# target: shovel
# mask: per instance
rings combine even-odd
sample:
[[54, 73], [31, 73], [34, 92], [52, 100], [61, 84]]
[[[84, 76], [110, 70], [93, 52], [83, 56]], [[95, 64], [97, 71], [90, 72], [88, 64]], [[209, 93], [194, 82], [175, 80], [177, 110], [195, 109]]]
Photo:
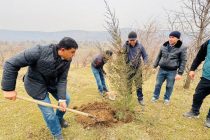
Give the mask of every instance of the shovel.
[[[48, 107], [52, 107], [57, 109], [61, 109], [63, 108], [56, 105], [48, 103], [47, 103], [40, 101], [36, 100], [21, 96], [17, 95], [17, 98], [23, 100], [34, 103], [44, 106]], [[92, 118], [97, 119], [94, 115], [87, 113], [83, 112], [68, 108], [66, 108], [66, 112], [67, 111], [77, 114], [88, 117]]]

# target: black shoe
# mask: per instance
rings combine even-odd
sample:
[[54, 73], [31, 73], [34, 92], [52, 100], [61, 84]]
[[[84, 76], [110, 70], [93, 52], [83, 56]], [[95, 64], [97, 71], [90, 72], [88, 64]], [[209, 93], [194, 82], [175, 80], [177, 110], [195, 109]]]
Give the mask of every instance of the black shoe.
[[194, 113], [192, 110], [191, 111], [184, 113], [183, 116], [189, 118], [199, 118], [199, 114]]
[[61, 119], [60, 121], [59, 119], [61, 127], [63, 128], [67, 128], [69, 126], [67, 121], [66, 121], [63, 119]]

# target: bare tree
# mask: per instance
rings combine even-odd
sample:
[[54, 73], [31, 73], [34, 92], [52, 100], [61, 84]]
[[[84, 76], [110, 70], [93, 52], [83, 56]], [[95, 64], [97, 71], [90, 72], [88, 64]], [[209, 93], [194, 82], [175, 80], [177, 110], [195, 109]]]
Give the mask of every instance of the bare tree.
[[0, 67], [2, 67], [5, 60], [5, 56], [3, 50], [3, 45], [0, 44]]
[[[208, 38], [210, 37], [210, 26], [209, 28], [210, 22], [210, 0], [184, 0], [184, 3], [183, 1], [184, 6], [180, 12], [174, 11], [170, 11], [173, 13], [172, 16], [168, 14], [168, 21], [170, 25], [170, 29], [175, 30], [180, 30], [184, 32], [187, 35], [192, 38], [188, 48], [188, 61], [186, 66], [186, 70], [187, 74], [189, 72], [192, 61], [200, 48], [201, 44]], [[191, 81], [188, 75], [187, 77], [184, 86], [184, 88], [188, 89], [190, 85]]]
[[92, 51], [88, 52], [82, 59], [82, 66], [85, 67], [92, 62], [91, 61], [91, 60], [94, 54], [94, 52]]
[[104, 0], [106, 7], [106, 12], [105, 16], [106, 20], [105, 18], [106, 25], [105, 27], [111, 36], [112, 40], [111, 41], [113, 48], [114, 51], [118, 53], [120, 52], [122, 44], [121, 33], [121, 32], [119, 28], [119, 21], [116, 17], [115, 12], [112, 12], [106, 0]]
[[104, 50], [102, 46], [98, 41], [95, 45], [95, 46], [100, 53], [102, 53]]
[[158, 28], [156, 22], [154, 21], [150, 21], [152, 22], [149, 22], [143, 26], [143, 29], [141, 29], [137, 30], [138, 35], [138, 39], [142, 45], [143, 45], [146, 50], [147, 53], [149, 57], [148, 56], [148, 61], [146, 65], [143, 65], [141, 66], [143, 71], [143, 81], [144, 81], [148, 80], [151, 75], [152, 75], [153, 71], [152, 72], [153, 62], [154, 62], [156, 57], [155, 57], [158, 52], [157, 50], [159, 50], [163, 41], [163, 35], [161, 38], [161, 34], [162, 33], [158, 32]]

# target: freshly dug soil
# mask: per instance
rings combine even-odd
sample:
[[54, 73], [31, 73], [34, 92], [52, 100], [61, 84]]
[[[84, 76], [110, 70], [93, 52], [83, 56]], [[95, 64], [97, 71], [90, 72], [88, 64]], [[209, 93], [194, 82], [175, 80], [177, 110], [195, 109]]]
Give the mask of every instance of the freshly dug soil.
[[78, 115], [76, 117], [76, 121], [81, 124], [85, 127], [92, 127], [100, 125], [105, 126], [112, 126], [113, 123], [117, 123], [119, 121], [115, 118], [116, 110], [111, 107], [110, 106], [107, 102], [95, 102], [93, 103], [89, 103], [86, 105], [82, 105], [82, 106], [78, 108], [78, 110], [84, 112], [89, 113], [95, 116], [97, 118], [84, 117], [86, 116]]
[[[119, 119], [120, 121], [124, 123], [128, 123], [132, 122], [134, 118], [132, 117], [134, 117], [132, 113], [128, 111], [125, 111], [121, 116]], [[119, 112], [120, 112], [120, 111], [119, 110]]]

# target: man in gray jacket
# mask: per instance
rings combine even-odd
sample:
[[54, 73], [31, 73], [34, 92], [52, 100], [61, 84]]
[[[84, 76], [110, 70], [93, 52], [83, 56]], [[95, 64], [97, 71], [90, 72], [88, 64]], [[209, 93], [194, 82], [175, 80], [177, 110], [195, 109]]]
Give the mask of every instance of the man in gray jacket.
[[57, 110], [55, 114], [53, 108], [43, 106], [39, 105], [39, 107], [43, 115], [44, 119], [54, 138], [55, 139], [63, 140], [61, 129], [63, 127], [67, 127], [68, 123], [63, 119], [64, 113], [65, 115], [65, 110], [68, 105], [70, 101], [70, 97], [67, 93], [67, 77], [70, 66], [71, 61], [78, 47], [78, 46], [75, 40], [69, 37], [65, 37], [57, 44], [53, 44], [46, 46], [40, 46], [38, 45], [34, 47], [27, 49], [11, 58], [5, 62], [3, 70], [3, 74], [2, 83], [1, 82], [3, 93], [5, 98], [12, 100], [16, 99], [17, 94], [15, 90], [18, 71], [23, 67], [28, 66], [28, 70], [24, 77], [24, 82], [25, 88], [27, 92], [32, 98], [48, 103], [50, 103], [49, 93], [51, 93], [54, 98], [58, 101], [59, 106], [63, 108], [62, 110]]
[[144, 102], [143, 97], [142, 86], [143, 82], [142, 77], [142, 65], [141, 63], [142, 57], [145, 64], [146, 64], [148, 60], [148, 54], [147, 54], [145, 49], [141, 43], [137, 40], [137, 33], [133, 31], [131, 31], [128, 35], [128, 39], [123, 46], [124, 60], [126, 64], [126, 78], [128, 94], [131, 94], [132, 92], [132, 84], [133, 80], [135, 82], [137, 97], [139, 104], [143, 106], [145, 105]]
[[154, 64], [154, 68], [156, 68], [158, 65], [160, 68], [157, 76], [154, 94], [152, 100], [154, 102], [156, 102], [159, 98], [160, 93], [163, 82], [166, 80], [166, 91], [164, 97], [164, 102], [167, 106], [169, 103], [170, 99], [173, 89], [175, 80], [180, 80], [181, 78], [181, 76], [184, 72], [187, 59], [187, 48], [182, 46], [182, 41], [180, 41], [180, 39], [181, 33], [177, 31], [174, 31], [169, 34], [169, 41], [165, 42], [161, 48], [156, 60]]

